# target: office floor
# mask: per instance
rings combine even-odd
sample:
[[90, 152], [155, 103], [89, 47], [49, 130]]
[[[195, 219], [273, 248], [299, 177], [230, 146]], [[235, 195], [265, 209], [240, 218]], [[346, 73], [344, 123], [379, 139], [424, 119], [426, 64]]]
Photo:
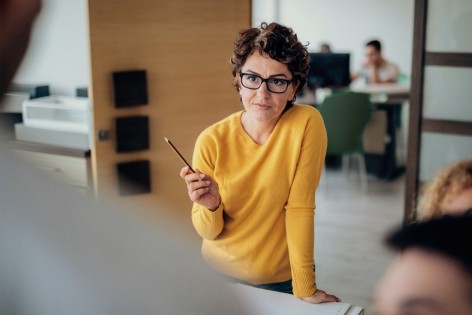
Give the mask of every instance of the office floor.
[[329, 169], [323, 174], [317, 194], [317, 207], [315, 221], [315, 254], [318, 286], [330, 293], [338, 295], [346, 302], [364, 307], [367, 315], [371, 314], [372, 297], [377, 283], [395, 255], [383, 245], [383, 240], [387, 232], [401, 224], [403, 216], [404, 175], [390, 182], [381, 181], [373, 177], [369, 177], [369, 188], [367, 192], [361, 190], [358, 176], [355, 169], [348, 175], [337, 169]]

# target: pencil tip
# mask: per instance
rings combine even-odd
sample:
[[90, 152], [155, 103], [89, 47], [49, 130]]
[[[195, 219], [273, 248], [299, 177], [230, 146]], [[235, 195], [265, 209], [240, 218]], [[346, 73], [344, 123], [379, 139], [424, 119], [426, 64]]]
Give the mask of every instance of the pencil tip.
[[164, 138], [166, 142], [168, 142], [170, 141], [165, 137]]

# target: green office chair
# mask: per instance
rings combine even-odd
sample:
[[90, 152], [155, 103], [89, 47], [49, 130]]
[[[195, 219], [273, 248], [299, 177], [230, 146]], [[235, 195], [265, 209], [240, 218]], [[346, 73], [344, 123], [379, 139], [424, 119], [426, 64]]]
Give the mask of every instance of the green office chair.
[[324, 120], [326, 127], [328, 139], [327, 155], [335, 155], [343, 157], [343, 166], [348, 161], [350, 156], [357, 157], [359, 164], [360, 177], [362, 189], [367, 191], [367, 177], [363, 146], [363, 133], [366, 125], [370, 118], [370, 103], [368, 94], [352, 92], [334, 94], [325, 98], [323, 102], [318, 108]]

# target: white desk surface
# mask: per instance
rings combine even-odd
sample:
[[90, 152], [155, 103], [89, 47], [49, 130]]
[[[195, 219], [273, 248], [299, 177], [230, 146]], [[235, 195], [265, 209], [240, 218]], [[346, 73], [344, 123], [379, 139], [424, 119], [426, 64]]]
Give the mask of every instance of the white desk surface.
[[292, 295], [256, 288], [250, 286], [239, 284], [228, 284], [230, 288], [235, 294], [238, 300], [240, 300], [242, 306], [247, 309], [248, 314], [255, 315], [309, 315], [364, 315], [363, 307], [353, 306], [348, 303], [334, 303], [312, 304], [302, 301]]
[[353, 86], [350, 88], [352, 91], [373, 94], [387, 94], [391, 95], [398, 94], [409, 94], [410, 92], [410, 87], [408, 86], [400, 85], [392, 83], [393, 84], [371, 84], [363, 86]]
[[[410, 86], [400, 85], [393, 83], [388, 83], [386, 84], [371, 84], [367, 85], [351, 84], [349, 90], [356, 92], [371, 94], [371, 100], [374, 102], [378, 102], [382, 103], [388, 100], [386, 99], [399, 97], [406, 100], [410, 93]], [[328, 87], [323, 89], [317, 89], [316, 93], [307, 89], [305, 89], [303, 94], [298, 96], [296, 103], [305, 104], [318, 104], [322, 103], [323, 99], [327, 96], [331, 94], [331, 90]]]

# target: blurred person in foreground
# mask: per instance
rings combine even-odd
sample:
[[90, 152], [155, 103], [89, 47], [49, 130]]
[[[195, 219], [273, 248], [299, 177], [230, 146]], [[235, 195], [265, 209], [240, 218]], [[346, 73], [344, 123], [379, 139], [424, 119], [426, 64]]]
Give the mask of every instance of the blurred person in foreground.
[[[10, 152], [6, 143], [0, 143], [0, 314], [10, 315], [85, 314], [248, 314], [238, 297], [229, 293], [227, 285], [223, 284], [208, 267], [193, 255], [181, 227], [169, 224], [165, 217], [154, 223], [136, 215], [136, 210], [124, 209], [115, 204], [101, 204], [52, 181], [37, 170], [22, 162]], [[0, 0], [0, 100], [10, 83], [26, 50], [33, 23], [41, 4], [39, 0]]]
[[467, 159], [456, 162], [440, 170], [431, 182], [427, 183], [420, 197], [417, 213], [418, 220], [422, 221], [440, 217], [444, 215], [461, 215], [465, 213], [472, 213], [472, 159]]
[[41, 4], [41, 0], [1, 0], [0, 3], [0, 100], [8, 88], [26, 51], [31, 33], [32, 28], [34, 21], [40, 10]]
[[292, 29], [276, 23], [262, 23], [260, 27], [247, 29], [240, 32], [236, 40], [233, 54], [231, 58], [233, 81], [244, 109], [233, 114], [209, 127], [199, 135], [194, 149], [193, 164], [197, 170], [194, 174], [185, 166], [180, 174], [187, 184], [188, 194], [193, 203], [192, 220], [195, 228], [203, 239], [202, 252], [204, 259], [213, 267], [233, 280], [270, 290], [291, 294], [309, 303], [336, 302], [340, 299], [317, 288], [314, 267], [314, 226], [315, 194], [323, 167], [327, 142], [325, 127], [320, 113], [311, 106], [294, 104], [297, 92], [301, 90], [306, 83], [309, 64], [309, 54]]
[[399, 255], [387, 271], [377, 289], [374, 306], [374, 315], [470, 315], [472, 310], [472, 251], [470, 242], [472, 238], [472, 216], [456, 216], [454, 217], [446, 217], [409, 225], [393, 233], [387, 240], [388, 244], [393, 248], [400, 251]]

